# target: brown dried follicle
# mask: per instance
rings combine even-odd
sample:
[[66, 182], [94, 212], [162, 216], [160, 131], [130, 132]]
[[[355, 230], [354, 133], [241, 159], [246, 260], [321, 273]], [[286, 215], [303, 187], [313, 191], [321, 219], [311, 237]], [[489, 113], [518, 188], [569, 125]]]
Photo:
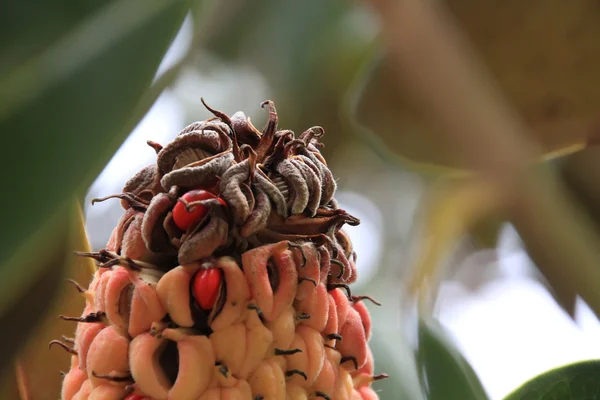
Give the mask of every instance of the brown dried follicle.
[[[270, 398], [377, 399], [369, 384], [382, 376], [373, 376], [372, 358], [367, 345], [372, 323], [363, 301], [369, 297], [351, 295], [348, 284], [356, 280], [356, 255], [342, 225], [358, 225], [358, 220], [339, 208], [334, 198], [335, 182], [318, 148], [323, 129], [314, 127], [295, 138], [292, 131], [277, 131], [277, 114], [272, 102], [262, 104], [269, 107], [269, 122], [260, 133], [241, 112], [230, 117], [209, 108], [217, 117], [189, 125], [169, 145], [149, 144], [157, 153], [157, 164], [147, 167], [127, 183], [122, 193], [118, 195], [126, 211], [104, 251], [81, 254], [98, 260], [99, 269], [88, 289], [77, 286], [88, 302], [81, 317], [65, 319], [79, 322], [74, 339], [60, 344], [74, 355], [73, 366], [84, 373], [69, 372], [63, 392], [67, 400], [87, 398], [91, 395], [120, 400], [130, 392], [155, 398], [207, 398], [234, 396], [257, 399]], [[202, 309], [197, 300], [196, 275], [208, 268], [219, 268], [221, 277], [212, 309]], [[203, 206], [209, 211], [183, 231], [173, 221], [173, 209], [181, 201], [186, 207]], [[181, 198], [188, 190], [201, 188], [210, 191], [226, 202], [214, 199], [188, 203]], [[114, 360], [104, 360], [96, 350], [105, 346]], [[198, 373], [207, 379], [198, 382]]]
[[[120, 253], [121, 248], [136, 255], [130, 258], [152, 261], [154, 254], [166, 255], [170, 261], [186, 265], [217, 252], [240, 251], [281, 240], [326, 242], [332, 264], [338, 265], [332, 272], [332, 282], [350, 283], [356, 278], [353, 254], [344, 235], [340, 231], [343, 224], [357, 225], [359, 221], [338, 208], [333, 198], [336, 188], [335, 180], [319, 150], [319, 140], [325, 131], [320, 127], [312, 127], [297, 137], [289, 130], [277, 131], [278, 117], [273, 102], [267, 101], [261, 105], [269, 108], [269, 120], [261, 133], [242, 112], [231, 117], [206, 105], [216, 118], [191, 124], [179, 133], [173, 141], [164, 147], [152, 142], [148, 143], [157, 151], [157, 165], [145, 168], [126, 184], [122, 194], [114, 196], [122, 199], [127, 211], [110, 244], [110, 250]], [[205, 201], [211, 212], [183, 233], [173, 222], [172, 209], [186, 191], [197, 188], [211, 190], [224, 200], [227, 207], [216, 201]]]

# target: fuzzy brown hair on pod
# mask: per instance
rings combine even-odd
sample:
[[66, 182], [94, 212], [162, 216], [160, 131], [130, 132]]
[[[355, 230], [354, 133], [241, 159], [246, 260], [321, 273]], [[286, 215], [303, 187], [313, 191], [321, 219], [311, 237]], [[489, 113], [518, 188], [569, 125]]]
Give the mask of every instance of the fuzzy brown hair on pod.
[[230, 117], [205, 105], [216, 117], [187, 126], [169, 144], [148, 143], [157, 153], [156, 161], [128, 180], [122, 192], [95, 201], [119, 198], [124, 211], [104, 250], [79, 255], [96, 259], [98, 269], [88, 286], [75, 285], [87, 301], [80, 317], [61, 317], [76, 324], [73, 337], [54, 342], [74, 355], [63, 383], [62, 399], [151, 400], [246, 399], [250, 400], [287, 399], [372, 400], [378, 397], [371, 384], [387, 375], [374, 375], [374, 359], [368, 344], [371, 334], [371, 321], [364, 299], [380, 305], [368, 296], [353, 296], [349, 285], [357, 279], [356, 254], [343, 227], [359, 225], [359, 220], [340, 208], [335, 200], [336, 182], [320, 150], [323, 128], [314, 126], [297, 136], [291, 130], [278, 130], [278, 116], [272, 101], [263, 102], [270, 116], [263, 131], [259, 131], [241, 111]]

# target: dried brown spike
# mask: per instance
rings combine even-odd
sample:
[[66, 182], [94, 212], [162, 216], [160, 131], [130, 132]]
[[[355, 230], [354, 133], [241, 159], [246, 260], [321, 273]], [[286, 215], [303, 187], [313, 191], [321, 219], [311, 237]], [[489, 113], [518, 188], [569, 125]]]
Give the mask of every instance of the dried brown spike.
[[49, 350], [52, 346], [53, 345], [57, 345], [69, 353], [73, 355], [78, 355], [77, 351], [58, 340], [52, 340], [48, 345]]

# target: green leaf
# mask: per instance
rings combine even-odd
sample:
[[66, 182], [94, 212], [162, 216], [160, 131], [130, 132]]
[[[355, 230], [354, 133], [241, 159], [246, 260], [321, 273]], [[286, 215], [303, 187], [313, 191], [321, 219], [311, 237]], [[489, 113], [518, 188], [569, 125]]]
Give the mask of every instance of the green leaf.
[[600, 360], [589, 360], [568, 365], [553, 369], [537, 376], [524, 384], [506, 397], [505, 400], [588, 400], [600, 398]]
[[415, 366], [415, 361], [412, 355], [412, 350], [406, 340], [395, 328], [385, 327], [389, 314], [384, 316], [385, 313], [380, 312], [380, 317], [374, 317], [373, 321], [380, 321], [384, 326], [383, 328], [377, 328], [374, 323], [372, 328], [373, 332], [369, 344], [374, 357], [374, 362], [375, 374], [386, 373], [390, 378], [380, 380], [373, 382], [372, 386], [382, 400], [392, 399], [403, 400], [425, 400], [419, 384], [419, 378]]
[[2, 181], [6, 189], [0, 201], [0, 209], [5, 211], [3, 218], [3, 239], [0, 243], [0, 253], [4, 255], [0, 268], [0, 314], [10, 303], [21, 295], [21, 290], [36, 279], [41, 272], [43, 263], [36, 261], [17, 269], [12, 257], [18, 249], [27, 249], [41, 261], [46, 255], [28, 242], [34, 232], [54, 215], [76, 191], [85, 188], [101, 170], [129, 132], [132, 113], [150, 86], [163, 56], [182, 23], [189, 6], [188, 0], [117, 0], [106, 2], [87, 2], [88, 6], [74, 6], [68, 1], [52, 3], [55, 9], [47, 15], [65, 13], [64, 18], [42, 18], [48, 9], [46, 0], [27, 1], [27, 12], [17, 2], [3, 3], [0, 14], [7, 31], [15, 34], [14, 42], [1, 40], [0, 59], [4, 60], [0, 80], [0, 130], [3, 134], [4, 153], [0, 163], [3, 172]]
[[0, 201], [0, 209], [4, 210], [0, 248], [0, 320], [2, 324], [2, 342], [12, 344], [2, 348], [0, 369], [6, 367], [45, 313], [57, 294], [66, 263], [65, 250], [70, 232], [70, 207], [73, 198], [91, 183], [142, 115], [138, 110], [147, 106], [144, 101], [159, 65], [189, 9], [189, 0], [142, 0], [84, 1], [77, 4], [66, 0], [48, 3], [44, 0], [33, 0], [23, 4], [16, 2], [3, 2], [0, 11], [0, 24], [5, 34], [0, 41], [0, 130], [3, 135], [4, 152], [0, 162], [5, 190]]
[[418, 333], [419, 340], [417, 354], [417, 362], [422, 386], [429, 400], [446, 400], [450, 399], [473, 400], [486, 400], [488, 397], [477, 376], [470, 365], [448, 339], [444, 333], [442, 328], [436, 321], [429, 319], [420, 319]]

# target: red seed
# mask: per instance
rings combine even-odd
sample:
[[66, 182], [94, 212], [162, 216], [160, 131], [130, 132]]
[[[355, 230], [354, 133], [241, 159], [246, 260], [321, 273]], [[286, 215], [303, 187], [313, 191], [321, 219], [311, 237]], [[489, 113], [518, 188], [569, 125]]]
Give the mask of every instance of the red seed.
[[196, 301], [201, 308], [205, 310], [209, 310], [212, 309], [217, 299], [222, 281], [222, 273], [220, 269], [216, 268], [200, 269], [194, 277], [192, 285], [192, 292]]
[[[190, 207], [189, 213], [184, 203], [179, 200], [173, 209], [173, 219], [175, 223], [181, 230], [185, 231], [192, 225], [202, 220], [208, 212], [208, 207], [200, 205], [194, 205]], [[188, 203], [204, 200], [216, 198], [215, 195], [205, 190], [192, 190], [180, 197]]]

